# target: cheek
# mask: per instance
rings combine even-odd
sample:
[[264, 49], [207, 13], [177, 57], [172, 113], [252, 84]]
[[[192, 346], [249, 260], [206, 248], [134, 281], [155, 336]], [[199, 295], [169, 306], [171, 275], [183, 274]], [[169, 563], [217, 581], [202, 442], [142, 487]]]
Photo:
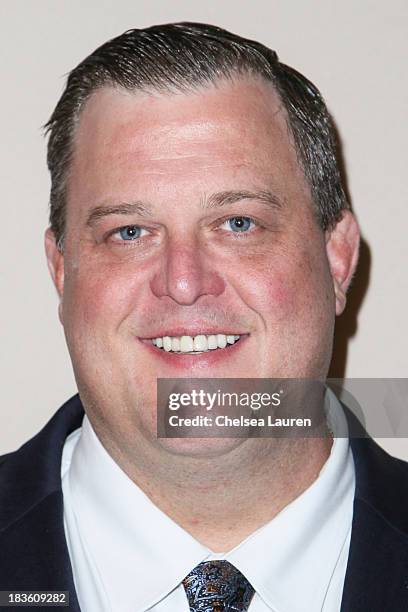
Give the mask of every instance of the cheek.
[[241, 295], [248, 305], [259, 313], [264, 320], [272, 320], [276, 322], [282, 322], [297, 327], [307, 321], [309, 326], [317, 326], [330, 317], [333, 307], [332, 284], [328, 266], [323, 253], [311, 253], [306, 251], [294, 250], [273, 258], [257, 258], [245, 264], [246, 273], [240, 277]]
[[294, 285], [288, 281], [284, 274], [276, 272], [260, 279], [256, 279], [251, 289], [254, 305], [264, 317], [265, 319], [272, 318], [277, 321], [291, 318], [296, 309], [296, 300], [298, 297]]
[[63, 311], [64, 322], [73, 332], [89, 328], [96, 332], [109, 334], [112, 329], [118, 327], [131, 308], [134, 307], [140, 285], [140, 279], [135, 275], [124, 274], [124, 271], [116, 267], [98, 267], [93, 270], [88, 267], [82, 266], [69, 273], [66, 277], [64, 290]]
[[246, 269], [252, 271], [245, 274], [240, 287], [246, 290], [246, 302], [266, 318], [273, 318], [277, 320], [290, 319], [303, 303], [308, 301], [308, 283], [299, 271], [299, 265], [288, 265], [280, 260], [268, 265], [251, 262]]

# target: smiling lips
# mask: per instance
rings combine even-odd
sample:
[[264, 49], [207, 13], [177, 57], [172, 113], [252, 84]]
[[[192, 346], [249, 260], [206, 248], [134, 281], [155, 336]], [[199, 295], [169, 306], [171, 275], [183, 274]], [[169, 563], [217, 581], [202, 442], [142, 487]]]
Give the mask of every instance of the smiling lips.
[[158, 337], [151, 340], [154, 346], [167, 352], [192, 354], [205, 352], [218, 349], [224, 349], [229, 345], [233, 345], [240, 339], [241, 335], [225, 334], [216, 334], [208, 335], [200, 334], [195, 336], [184, 335], [169, 337], [171, 336]]

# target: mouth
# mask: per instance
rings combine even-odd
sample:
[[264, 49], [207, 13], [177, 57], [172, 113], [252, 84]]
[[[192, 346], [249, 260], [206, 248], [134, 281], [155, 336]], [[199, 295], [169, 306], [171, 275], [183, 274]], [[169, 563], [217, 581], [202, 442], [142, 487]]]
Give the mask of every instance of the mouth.
[[150, 339], [149, 342], [159, 350], [169, 353], [174, 353], [180, 355], [193, 355], [216, 351], [221, 351], [227, 349], [237, 343], [241, 338], [241, 334], [219, 333], [217, 334], [207, 334], [172, 336], [162, 336]]

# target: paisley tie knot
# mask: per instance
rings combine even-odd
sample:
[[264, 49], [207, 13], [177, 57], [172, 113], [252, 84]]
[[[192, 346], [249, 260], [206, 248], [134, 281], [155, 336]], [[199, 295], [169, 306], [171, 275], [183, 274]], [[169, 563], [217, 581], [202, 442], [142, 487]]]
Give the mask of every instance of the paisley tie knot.
[[227, 561], [215, 561], [203, 562], [193, 569], [183, 581], [191, 612], [246, 612], [255, 590], [240, 571]]

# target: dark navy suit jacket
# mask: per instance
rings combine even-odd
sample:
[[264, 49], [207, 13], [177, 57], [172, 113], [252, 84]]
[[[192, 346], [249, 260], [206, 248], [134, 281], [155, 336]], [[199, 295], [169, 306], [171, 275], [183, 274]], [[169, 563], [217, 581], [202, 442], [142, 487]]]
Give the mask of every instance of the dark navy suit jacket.
[[[79, 612], [63, 524], [63, 500], [60, 474], [62, 449], [67, 436], [82, 424], [83, 409], [78, 396], [74, 396], [58, 411], [41, 432], [15, 452], [0, 458], [0, 590], [62, 590], [70, 592], [70, 610]], [[356, 469], [356, 489], [351, 544], [342, 602], [342, 612], [408, 612], [408, 464], [391, 457], [367, 437], [350, 440]], [[63, 610], [68, 608], [50, 608], [45, 609]]]

